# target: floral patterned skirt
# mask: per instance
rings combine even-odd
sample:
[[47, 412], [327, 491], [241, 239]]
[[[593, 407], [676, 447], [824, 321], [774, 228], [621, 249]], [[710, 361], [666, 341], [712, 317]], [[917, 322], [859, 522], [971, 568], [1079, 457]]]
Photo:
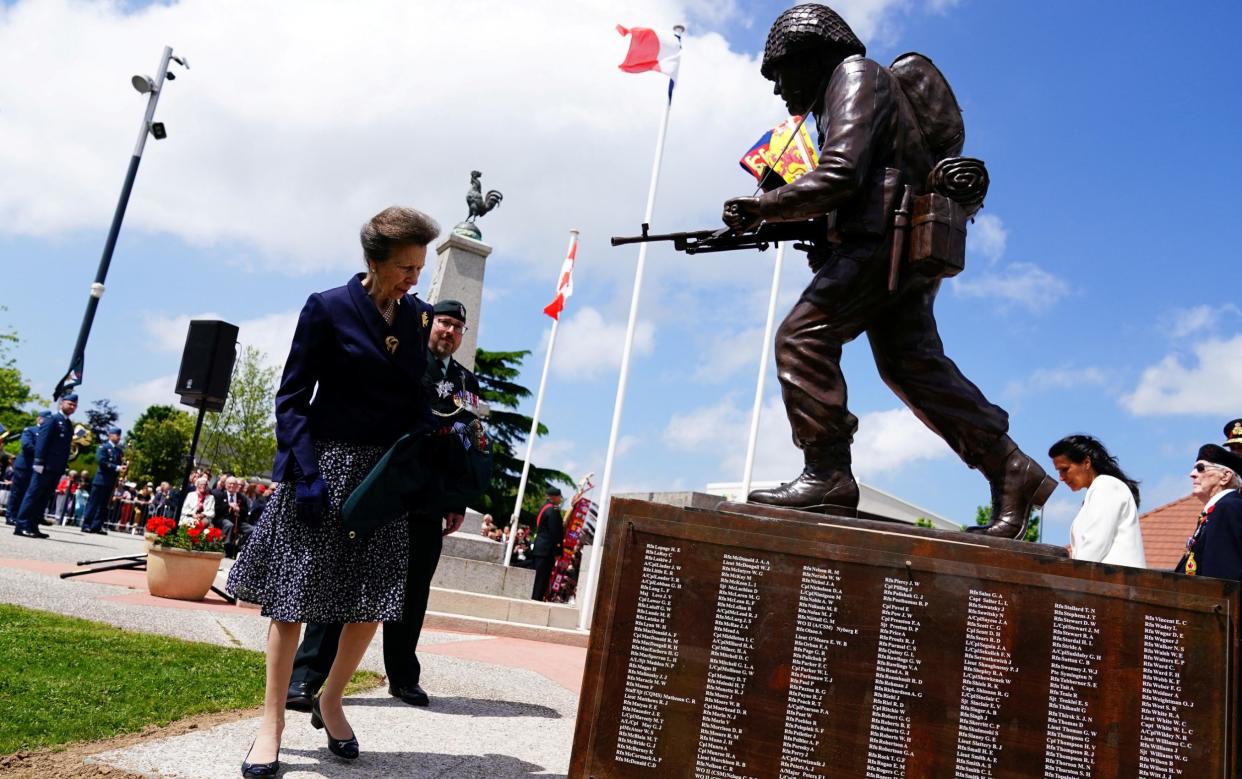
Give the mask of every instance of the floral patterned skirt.
[[322, 478], [327, 485], [328, 507], [319, 526], [308, 525], [297, 518], [296, 484], [280, 483], [229, 573], [226, 589], [240, 600], [261, 605], [263, 615], [279, 621], [335, 624], [357, 622], [394, 621], [401, 620], [408, 559], [408, 522], [401, 520], [390, 522], [363, 538], [350, 539], [341, 519], [340, 507], [385, 452], [381, 447], [330, 441], [314, 444]]

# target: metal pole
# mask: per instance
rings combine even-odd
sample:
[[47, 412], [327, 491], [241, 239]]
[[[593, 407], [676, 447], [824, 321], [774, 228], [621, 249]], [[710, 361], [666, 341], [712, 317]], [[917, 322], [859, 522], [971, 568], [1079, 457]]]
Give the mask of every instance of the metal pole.
[[[507, 542], [503, 564], [506, 568], [510, 566], [510, 560], [515, 544], [516, 532], [520, 517], [521, 508], [527, 484], [533, 449], [538, 429], [539, 420], [559, 323], [559, 316], [553, 320], [543, 372], [537, 394], [530, 433], [528, 437], [526, 453], [509, 528], [509, 538]], [[571, 229], [567, 256], [574, 251], [580, 230]]]
[[[633, 342], [636, 328], [641, 289], [649, 243], [640, 243], [628, 322], [624, 342], [618, 387], [600, 491], [600, 504], [592, 552], [583, 586], [578, 591], [583, 595], [578, 601], [580, 610], [579, 630], [588, 630], [592, 616], [606, 534], [612, 478]], [[646, 207], [643, 223], [650, 224], [653, 214], [663, 151], [671, 108], [671, 97], [663, 113], [658, 134]]]
[[742, 482], [740, 501], [746, 501], [750, 491], [763, 397], [766, 374], [773, 337], [776, 308], [785, 250], [785, 243], [780, 243], [777, 248], [774, 267], [764, 335], [761, 350], [756, 391], [753, 407]]
[[177, 505], [177, 513], [175, 518], [179, 521], [182, 508], [189, 493], [188, 486], [189, 478], [193, 469], [195, 456], [206, 411], [206, 400], [199, 400], [197, 420], [182, 480], [181, 495]]
[[118, 201], [94, 281], [91, 286], [89, 299], [71, 359], [68, 372], [54, 390], [54, 399], [58, 399], [81, 381], [84, 367], [84, 353], [98, 304], [105, 290], [104, 285], [147, 138], [172, 54], [172, 48], [165, 46], [148, 100], [143, 120]]

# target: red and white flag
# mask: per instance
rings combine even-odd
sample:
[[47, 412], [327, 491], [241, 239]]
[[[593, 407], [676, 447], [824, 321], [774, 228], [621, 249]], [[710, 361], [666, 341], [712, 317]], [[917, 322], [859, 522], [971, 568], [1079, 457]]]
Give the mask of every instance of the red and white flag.
[[617, 29], [620, 35], [630, 35], [630, 46], [624, 61], [618, 67], [625, 72], [636, 73], [653, 71], [665, 74], [670, 78], [670, 100], [673, 86], [676, 81], [681, 55], [681, 40], [679, 35], [660, 33], [650, 28], [638, 27], [628, 28], [617, 24]]
[[572, 273], [576, 258], [576, 251], [578, 240], [578, 234], [576, 230], [571, 232], [571, 240], [569, 249], [558, 278], [556, 294], [554, 300], [543, 309], [544, 313], [554, 319], [559, 321], [559, 315], [564, 308], [566, 300], [573, 294]]

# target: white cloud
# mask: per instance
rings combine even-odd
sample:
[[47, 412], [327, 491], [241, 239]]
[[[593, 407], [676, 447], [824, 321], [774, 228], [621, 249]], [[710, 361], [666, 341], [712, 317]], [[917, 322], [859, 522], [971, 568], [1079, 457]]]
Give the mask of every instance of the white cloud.
[[906, 408], [899, 408], [887, 411], [869, 413], [861, 416], [853, 447], [855, 469], [860, 477], [864, 478], [900, 468], [912, 462], [935, 459], [954, 454], [949, 447]]
[[1112, 379], [1111, 374], [1103, 369], [1092, 366], [1078, 368], [1064, 366], [1055, 368], [1044, 368], [1038, 369], [1025, 379], [1011, 382], [1006, 389], [1007, 394], [1015, 396], [1057, 389], [1075, 389], [1093, 386], [1097, 387], [1109, 384]]
[[180, 400], [175, 391], [177, 380], [176, 373], [129, 385], [115, 391], [115, 396], [130, 409], [145, 409], [152, 405], [166, 405], [179, 406]]
[[1237, 306], [1231, 304], [1217, 305], [1202, 304], [1169, 312], [1161, 318], [1161, 326], [1173, 340], [1180, 339], [1201, 332], [1210, 332], [1216, 329], [1227, 315], [1237, 315], [1242, 312]]
[[967, 235], [967, 251], [972, 254], [976, 253], [982, 257], [988, 265], [992, 265], [1003, 256], [1006, 247], [1008, 234], [1000, 217], [993, 214], [983, 214], [976, 217], [973, 224], [969, 225]]
[[[663, 103], [663, 76], [618, 72], [627, 42], [613, 30], [617, 21], [663, 28], [686, 21], [689, 27], [669, 133], [654, 227], [668, 228], [717, 223], [721, 201], [749, 189], [734, 162], [762, 130], [784, 117], [753, 57], [740, 53], [715, 31], [726, 23], [750, 26], [750, 48], [762, 40], [772, 19], [735, 0], [634, 0], [623, 9], [602, 0], [565, 4], [376, 0], [348, 5], [318, 0], [297, 3], [190, 0], [166, 4], [23, 0], [0, 9], [0, 73], [38, 73], [40, 77], [0, 79], [0, 235], [53, 236], [76, 230], [102, 231], [108, 223], [144, 103], [128, 83], [130, 74], [151, 72], [165, 41], [193, 62], [162, 92], [157, 118], [168, 127], [168, 139], [149, 142], [124, 229], [171, 235], [200, 247], [228, 246], [236, 263], [286, 274], [356, 266], [358, 224], [390, 202], [412, 203], [437, 217], [446, 229], [466, 215], [463, 199], [471, 166], [484, 172], [484, 186], [505, 192], [504, 205], [482, 223], [486, 239], [553, 278], [566, 227], [583, 229], [582, 257], [606, 257], [606, 236], [637, 230], [648, 183], [649, 161]], [[911, 6], [907, 0], [844, 0], [836, 6], [864, 40], [892, 39]], [[581, 287], [613, 285], [629, 274], [624, 262], [580, 263]], [[679, 273], [724, 282], [715, 263], [690, 263]], [[919, 6], [943, 11], [947, 0], [928, 0]]]
[[[583, 307], [559, 324], [552, 369], [553, 375], [562, 380], [591, 381], [619, 369], [626, 332], [626, 320], [605, 322], [604, 317], [595, 308]], [[653, 346], [654, 328], [650, 322], [641, 321], [636, 324], [633, 348], [634, 355], [650, 354]], [[545, 335], [536, 354], [542, 356], [546, 354], [548, 336]]]
[[1184, 363], [1181, 356], [1171, 354], [1144, 370], [1134, 391], [1122, 398], [1122, 406], [1132, 413], [1141, 416], [1182, 414], [1193, 415], [1236, 415], [1238, 399], [1242, 394], [1242, 334], [1226, 340], [1216, 339], [1203, 341], [1195, 345], [1192, 358]]
[[[299, 313], [295, 311], [273, 313], [253, 319], [238, 321], [238, 341], [240, 345], [256, 347], [264, 353], [266, 364], [282, 369], [289, 350]], [[144, 326], [151, 340], [147, 343], [153, 350], [166, 352], [179, 352], [183, 351], [190, 321], [201, 319], [224, 319], [214, 312], [172, 316], [155, 314], [146, 316]]]
[[[0, 180], [0, 233], [45, 236], [78, 229], [100, 229], [108, 223], [144, 103], [129, 85], [129, 74], [150, 72], [166, 40], [194, 64], [164, 88], [157, 115], [168, 127], [168, 140], [149, 141], [125, 229], [173, 234], [197, 246], [237, 243], [271, 269], [287, 273], [355, 264], [357, 225], [391, 201], [415, 204], [436, 216], [446, 229], [466, 215], [463, 199], [471, 166], [484, 171], [483, 186], [506, 192], [505, 202], [482, 226], [485, 234], [516, 254], [559, 264], [560, 250], [542, 252], [545, 241], [574, 225], [600, 243], [619, 223], [638, 222], [664, 89], [662, 76], [623, 74], [617, 68], [628, 42], [614, 31], [618, 7], [601, 1], [577, 3], [569, 14], [563, 5], [381, 0], [349, 5], [310, 1], [296, 4], [207, 0], [151, 5], [127, 12], [125, 4], [26, 0], [0, 13], [0, 73], [37, 72], [41, 77], [0, 81]], [[658, 28], [691, 19], [666, 157], [660, 223], [692, 223], [688, 210], [716, 211], [724, 196], [745, 186], [732, 162], [759, 131], [782, 113], [751, 57], [734, 51], [712, 28], [736, 13], [707, 2], [639, 0], [626, 6], [625, 17]], [[590, 197], [574, 197], [563, 177], [546, 175], [550, 169], [591, 173], [576, 179]], [[548, 52], [572, 67], [548, 67]]]
[[1034, 313], [1045, 310], [1069, 294], [1071, 289], [1067, 282], [1035, 265], [1028, 263], [1016, 262], [995, 270], [972, 274], [968, 271], [961, 276], [955, 277], [952, 285], [956, 294], [964, 298], [977, 298], [1017, 306]]
[[1045, 523], [1045, 532], [1051, 526], [1069, 526], [1079, 510], [1082, 502], [1081, 498], [1069, 492], [1067, 487], [1061, 486], [1043, 509], [1043, 519]]
[[[747, 371], [756, 375], [761, 343], [764, 333], [763, 327], [755, 327], [740, 332], [724, 333], [713, 333], [707, 346], [699, 352], [700, 360], [693, 370], [693, 379], [698, 382], [716, 383], [724, 381], [740, 371]], [[771, 349], [768, 349], [768, 360], [772, 359]], [[769, 369], [768, 376], [773, 373]]]
[[[907, 408], [862, 414], [852, 450], [855, 475], [864, 479], [899, 469], [913, 462], [940, 458], [953, 453], [947, 445], [916, 418]], [[675, 450], [720, 453], [719, 473], [742, 476], [750, 420], [750, 408], [740, 408], [735, 397], [729, 396], [715, 403], [684, 413], [674, 414], [666, 426], [663, 437], [666, 444]], [[766, 400], [761, 413], [760, 432], [756, 446], [754, 480], [790, 479], [803, 468], [802, 454], [793, 444], [782, 401], [777, 395]]]

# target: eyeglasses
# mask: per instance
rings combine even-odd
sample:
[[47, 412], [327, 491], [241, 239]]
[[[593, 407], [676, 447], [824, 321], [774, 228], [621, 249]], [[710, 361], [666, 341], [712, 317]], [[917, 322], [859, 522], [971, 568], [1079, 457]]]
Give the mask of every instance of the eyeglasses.
[[1204, 473], [1207, 469], [1218, 470], [1229, 470], [1219, 465], [1201, 462], [1196, 462], [1192, 469], [1197, 473]]
[[439, 327], [452, 331], [464, 334], [469, 329], [466, 325], [447, 318], [438, 318], [433, 321]]

